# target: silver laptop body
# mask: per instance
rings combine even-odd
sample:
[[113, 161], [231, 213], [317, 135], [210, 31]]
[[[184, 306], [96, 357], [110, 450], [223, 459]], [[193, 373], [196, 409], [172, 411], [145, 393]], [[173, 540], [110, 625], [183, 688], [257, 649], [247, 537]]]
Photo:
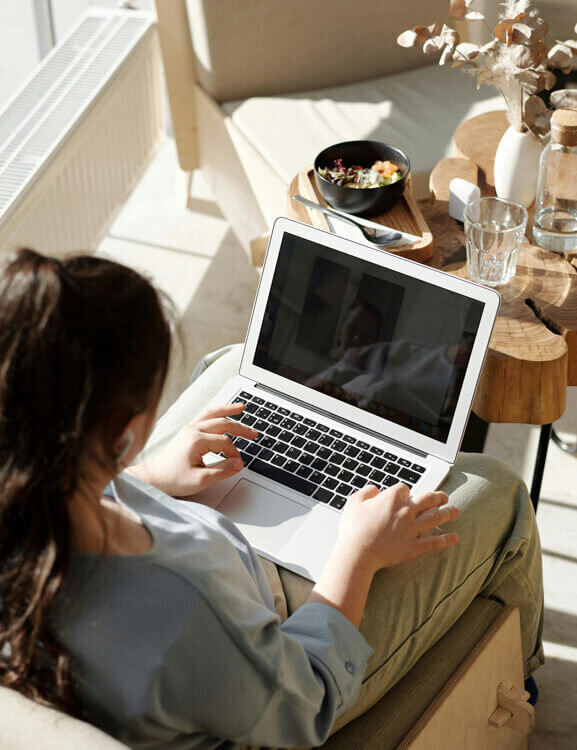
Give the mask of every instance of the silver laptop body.
[[[317, 579], [332, 548], [347, 495], [368, 482], [384, 488], [403, 480], [415, 494], [436, 489], [456, 460], [501, 299], [496, 290], [286, 218], [278, 218], [274, 224], [249, 325], [238, 376], [228, 381], [211, 402], [215, 405], [241, 400], [247, 405], [240, 419], [259, 430], [257, 442], [235, 441], [246, 463], [243, 471], [205, 491], [198, 499], [232, 518], [259, 554], [312, 580]], [[207, 464], [221, 459], [208, 455]]]

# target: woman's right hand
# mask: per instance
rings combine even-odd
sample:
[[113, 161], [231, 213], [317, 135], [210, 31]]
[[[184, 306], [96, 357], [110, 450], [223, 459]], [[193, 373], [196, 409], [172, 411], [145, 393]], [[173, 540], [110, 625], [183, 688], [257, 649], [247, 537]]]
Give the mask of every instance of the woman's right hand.
[[359, 562], [376, 572], [380, 568], [390, 567], [430, 551], [457, 545], [458, 537], [453, 533], [427, 535], [429, 531], [459, 517], [459, 508], [447, 505], [449, 497], [442, 491], [430, 492], [411, 498], [408, 486], [400, 483], [383, 491], [369, 484], [349, 497], [342, 516], [338, 544], [359, 557]]

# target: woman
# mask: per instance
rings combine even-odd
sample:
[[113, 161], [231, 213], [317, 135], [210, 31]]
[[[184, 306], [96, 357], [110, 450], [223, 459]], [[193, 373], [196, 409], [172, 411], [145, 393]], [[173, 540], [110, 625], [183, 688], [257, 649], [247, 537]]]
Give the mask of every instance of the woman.
[[[532, 509], [522, 482], [503, 464], [480, 457], [461, 457], [441, 491], [410, 499], [404, 484], [382, 492], [369, 485], [349, 498], [335, 549], [316, 586], [283, 569], [261, 563], [235, 526], [218, 512], [189, 500], [197, 491], [242, 469], [239, 453], [227, 435], [255, 439], [255, 430], [227, 418], [242, 411], [242, 404], [219, 407], [188, 421], [238, 365], [238, 347], [216, 359], [158, 424], [141, 462], [130, 467], [149, 439], [167, 369], [171, 335], [157, 294], [139, 274], [110, 261], [84, 256], [58, 261], [24, 249], [6, 263], [0, 277], [0, 469], [1, 473], [0, 524], [2, 682], [42, 702], [82, 715], [134, 747], [211, 748], [237, 743], [282, 746], [319, 744], [338, 726], [369, 707], [446, 631], [479, 593], [520, 607], [526, 675], [541, 663], [542, 592], [539, 543]], [[205, 468], [201, 457], [209, 451], [222, 452], [226, 457], [217, 467]], [[450, 522], [446, 533], [428, 535], [430, 529]]]

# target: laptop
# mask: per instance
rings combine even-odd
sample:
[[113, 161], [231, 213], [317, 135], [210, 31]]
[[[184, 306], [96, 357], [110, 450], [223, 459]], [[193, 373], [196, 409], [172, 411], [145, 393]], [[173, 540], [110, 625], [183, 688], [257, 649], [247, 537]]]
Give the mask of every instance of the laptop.
[[[383, 489], [404, 481], [414, 495], [436, 489], [451, 468], [459, 450], [501, 299], [495, 290], [367, 245], [282, 217], [274, 223], [251, 316], [238, 375], [225, 384], [211, 403], [222, 404], [243, 401], [246, 409], [235, 418], [259, 431], [254, 441], [233, 437], [246, 465], [240, 473], [205, 490], [199, 498], [232, 519], [259, 554], [315, 582], [334, 544], [343, 508], [353, 492], [369, 483]], [[208, 455], [204, 462], [213, 463], [222, 457]]]

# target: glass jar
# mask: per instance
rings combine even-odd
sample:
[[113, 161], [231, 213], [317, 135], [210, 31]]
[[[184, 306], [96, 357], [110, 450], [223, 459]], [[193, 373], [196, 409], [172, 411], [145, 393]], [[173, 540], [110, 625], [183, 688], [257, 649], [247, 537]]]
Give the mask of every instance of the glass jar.
[[551, 124], [551, 140], [543, 151], [540, 160], [533, 232], [534, 242], [542, 248], [559, 252], [571, 251], [577, 249], [577, 166], [577, 110], [569, 109], [558, 109], [553, 114]]

